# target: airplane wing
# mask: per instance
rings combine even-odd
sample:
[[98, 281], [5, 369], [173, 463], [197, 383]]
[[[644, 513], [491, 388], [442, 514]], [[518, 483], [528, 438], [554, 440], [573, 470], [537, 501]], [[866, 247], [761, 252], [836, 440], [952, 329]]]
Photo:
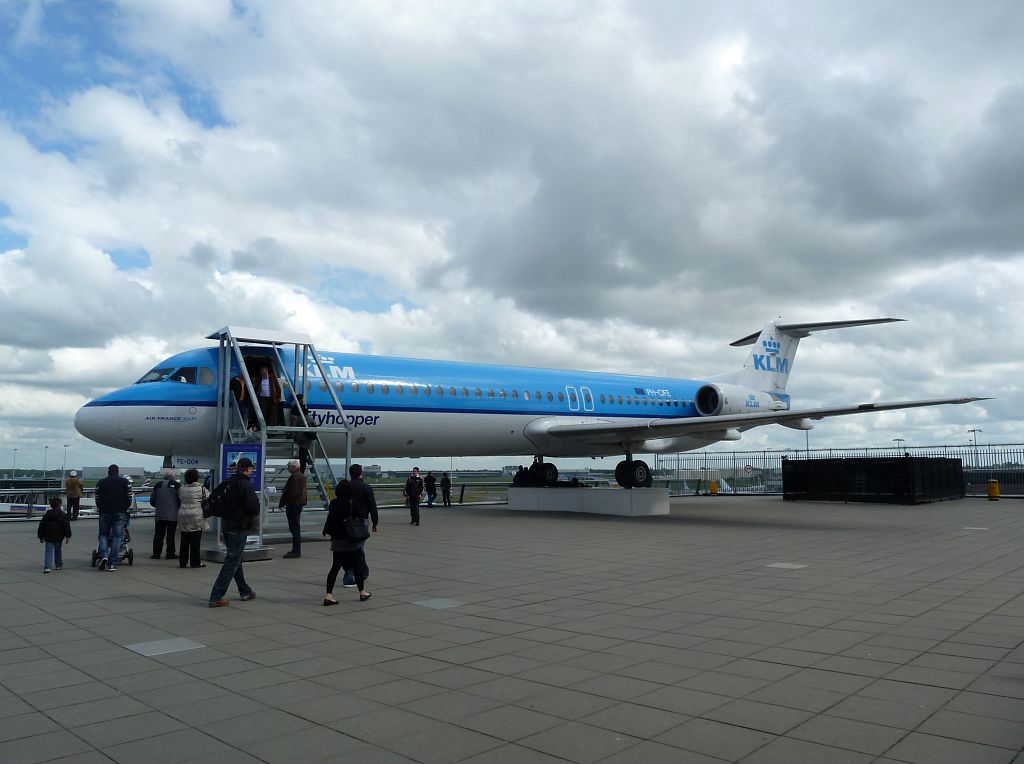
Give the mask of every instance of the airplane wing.
[[863, 403], [857, 405], [758, 413], [679, 418], [644, 419], [626, 422], [601, 422], [570, 424], [553, 424], [544, 429], [545, 435], [561, 438], [596, 437], [604, 441], [607, 436], [615, 436], [632, 440], [711, 435], [730, 429], [743, 430], [758, 426], [770, 424], [796, 425], [798, 429], [810, 429], [798, 426], [802, 420], [819, 420], [829, 417], [950, 404], [957, 405], [991, 399], [986, 397], [957, 398], [894, 402]]

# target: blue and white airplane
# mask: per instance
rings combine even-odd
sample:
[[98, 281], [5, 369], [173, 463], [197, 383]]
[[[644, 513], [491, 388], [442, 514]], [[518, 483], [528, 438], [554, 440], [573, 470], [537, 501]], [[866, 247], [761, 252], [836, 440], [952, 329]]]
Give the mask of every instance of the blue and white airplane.
[[[742, 367], [734, 372], [698, 380], [324, 352], [318, 354], [328, 380], [310, 363], [306, 399], [315, 425], [341, 425], [327, 386], [332, 385], [342, 404], [351, 433], [353, 458], [391, 457], [537, 455], [545, 482], [557, 480], [557, 468], [547, 458], [624, 455], [615, 472], [619, 484], [631, 486], [650, 484], [649, 467], [632, 454], [688, 451], [721, 441], [738, 441], [745, 430], [772, 423], [803, 431], [827, 417], [977, 401], [977, 397], [870, 403], [801, 410], [793, 407], [786, 389], [800, 339], [814, 332], [903, 320], [887, 318], [813, 323], [767, 323], [761, 331], [731, 343], [735, 346], [754, 346]], [[82, 435], [110, 447], [153, 455], [214, 455], [217, 447], [218, 347], [184, 351], [161, 362], [133, 384], [90, 401], [76, 413], [75, 426]], [[345, 433], [324, 431], [319, 438], [326, 454], [345, 454]], [[295, 368], [294, 353], [282, 348], [282, 376]], [[265, 347], [242, 347], [246, 358], [267, 355]], [[239, 372], [235, 361], [230, 376]]]

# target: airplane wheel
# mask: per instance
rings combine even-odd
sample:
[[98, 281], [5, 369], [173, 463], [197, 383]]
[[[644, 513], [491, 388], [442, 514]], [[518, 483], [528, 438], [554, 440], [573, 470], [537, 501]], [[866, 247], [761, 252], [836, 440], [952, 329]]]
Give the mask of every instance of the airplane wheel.
[[618, 485], [624, 488], [632, 487], [629, 478], [629, 462], [622, 460], [616, 466], [614, 476]]
[[541, 465], [541, 473], [544, 485], [547, 486], [555, 485], [558, 480], [558, 471], [556, 465], [549, 463], [544, 463]]
[[528, 470], [528, 485], [536, 487], [544, 485], [543, 479], [542, 466], [541, 464], [533, 463]]
[[630, 469], [630, 476], [633, 487], [650, 487], [653, 483], [653, 477], [647, 464], [644, 461], [636, 460], [632, 462]]

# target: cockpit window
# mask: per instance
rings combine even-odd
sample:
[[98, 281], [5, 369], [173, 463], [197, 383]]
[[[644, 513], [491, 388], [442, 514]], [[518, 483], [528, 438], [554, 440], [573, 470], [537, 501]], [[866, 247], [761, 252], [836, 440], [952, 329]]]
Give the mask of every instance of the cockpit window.
[[165, 381], [173, 370], [173, 367], [159, 367], [147, 372], [143, 377], [139, 379], [137, 383], [144, 383]]
[[208, 367], [199, 367], [199, 384], [204, 385], [211, 385], [215, 383], [215, 375], [212, 369]]
[[183, 367], [173, 372], [170, 376], [170, 381], [172, 381], [187, 384], [195, 384], [197, 376], [197, 367]]

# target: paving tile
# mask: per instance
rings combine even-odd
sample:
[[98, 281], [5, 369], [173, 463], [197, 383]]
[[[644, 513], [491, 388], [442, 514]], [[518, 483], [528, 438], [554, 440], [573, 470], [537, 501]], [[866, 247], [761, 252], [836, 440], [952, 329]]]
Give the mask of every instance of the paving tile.
[[102, 752], [117, 762], [124, 764], [144, 761], [148, 764], [174, 764], [202, 756], [208, 756], [221, 753], [230, 754], [233, 749], [221, 742], [215, 737], [193, 729], [183, 729], [173, 732], [144, 738], [102, 748]]
[[915, 732], [909, 734], [887, 752], [887, 757], [915, 764], [962, 764], [967, 761], [973, 764], [1007, 764], [1015, 758], [1017, 751]]
[[689, 720], [688, 716], [645, 706], [629, 703], [619, 703], [578, 719], [583, 723], [603, 729], [619, 732], [635, 737], [647, 739], [678, 726]]
[[0, 719], [0, 743], [21, 738], [30, 737], [43, 733], [60, 730], [60, 726], [43, 713], [32, 712], [14, 716], [10, 716]]
[[598, 761], [642, 742], [640, 739], [610, 731], [602, 730], [576, 722], [568, 722], [518, 741], [519, 745], [550, 755], [582, 764]]
[[875, 761], [874, 757], [869, 755], [822, 745], [815, 743], [783, 737], [774, 740], [742, 760], [744, 764], [820, 764], [824, 762], [831, 764], [870, 764]]
[[156, 712], [144, 712], [138, 714], [75, 727], [73, 733], [98, 749], [133, 741], [146, 739], [170, 732], [178, 731], [186, 728], [186, 724], [170, 716]]
[[775, 738], [774, 734], [707, 719], [694, 719], [654, 737], [657, 742], [729, 761], [737, 761], [762, 747]]
[[906, 730], [849, 719], [845, 719], [819, 714], [787, 732], [787, 737], [799, 739], [872, 755], [881, 755], [907, 734]]
[[356, 739], [376, 744], [424, 730], [436, 724], [436, 720], [398, 708], [379, 705], [374, 709], [366, 709], [364, 713], [343, 717], [328, 723], [329, 727]]
[[919, 732], [960, 740], [1015, 750], [1024, 749], [1024, 722], [990, 718], [945, 710], [939, 710], [915, 730]]
[[458, 761], [500, 746], [504, 743], [499, 739], [441, 722], [435, 722], [432, 726], [412, 734], [399, 738], [392, 738], [382, 743], [382, 746], [396, 753], [412, 758], [425, 764], [444, 764], [448, 762]]
[[564, 723], [564, 719], [514, 706], [502, 706], [476, 714], [459, 718], [458, 725], [502, 740], [512, 742]]
[[780, 736], [808, 719], [812, 714], [808, 712], [776, 705], [740, 699], [709, 710], [702, 715], [706, 718], [737, 726], [740, 726]]
[[92, 747], [72, 733], [62, 730], [56, 730], [33, 736], [20, 738], [0, 743], [0, 761], [12, 764], [30, 764], [62, 758], [68, 756], [89, 753], [93, 751]]
[[562, 688], [531, 696], [515, 701], [515, 705], [535, 711], [568, 720], [576, 719], [609, 707], [615, 705], [616, 701], [611, 699]]

